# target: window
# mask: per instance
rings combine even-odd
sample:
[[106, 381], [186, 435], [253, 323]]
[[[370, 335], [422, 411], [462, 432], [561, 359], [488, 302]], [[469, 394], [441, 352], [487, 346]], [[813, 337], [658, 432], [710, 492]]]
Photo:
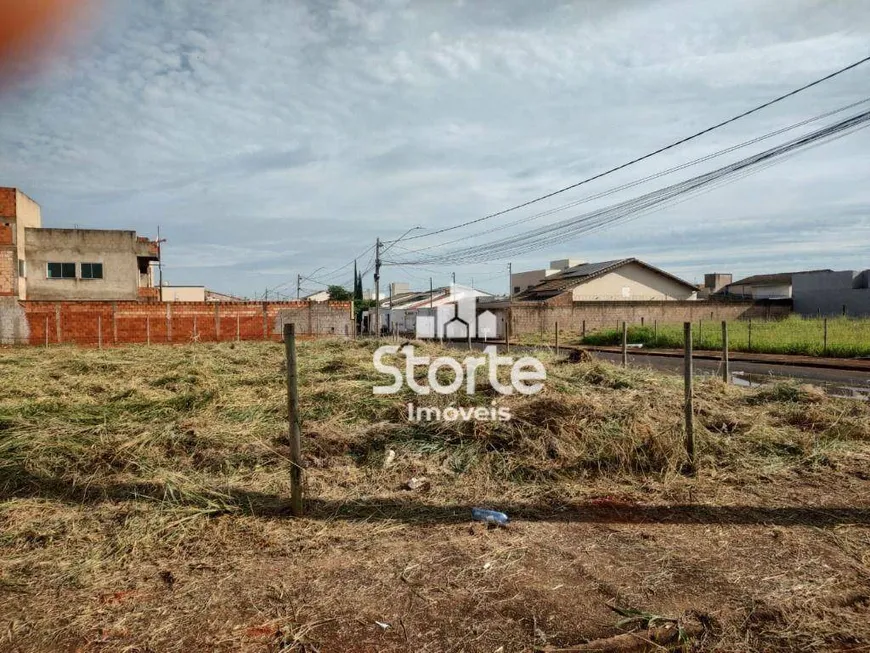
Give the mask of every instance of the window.
[[103, 279], [103, 268], [102, 263], [81, 263], [81, 279]]
[[75, 263], [69, 263], [49, 262], [47, 265], [47, 277], [50, 279], [74, 279], [76, 276], [76, 267]]
[[520, 292], [521, 290], [522, 289], [518, 286], [514, 286], [513, 289], [513, 293], [515, 294]]
[[26, 277], [26, 268], [25, 261], [21, 259], [18, 259], [18, 275], [21, 279]]

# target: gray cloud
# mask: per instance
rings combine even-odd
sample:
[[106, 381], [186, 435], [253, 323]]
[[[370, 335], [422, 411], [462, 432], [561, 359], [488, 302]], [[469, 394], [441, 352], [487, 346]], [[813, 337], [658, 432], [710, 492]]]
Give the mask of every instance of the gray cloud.
[[[218, 290], [252, 294], [323, 266], [328, 273], [368, 247], [376, 237], [393, 238], [417, 223], [434, 229], [496, 211], [616, 165], [864, 56], [870, 32], [870, 3], [799, 0], [790, 3], [663, 1], [657, 2], [437, 2], [433, 0], [334, 0], [330, 2], [127, 1], [112, 4], [88, 40], [50, 70], [0, 97], [0, 183], [19, 186], [43, 205], [45, 224], [133, 228], [153, 235], [158, 224], [167, 238], [167, 276], [174, 283], [204, 283]], [[733, 270], [737, 274], [806, 267], [868, 267], [868, 132], [860, 132], [690, 201], [514, 262], [515, 267], [540, 267], [547, 259], [573, 255], [591, 260], [636, 255], [691, 278], [712, 268]], [[867, 71], [858, 70], [652, 161], [492, 224], [506, 223], [710, 152], [862, 97]], [[386, 269], [384, 278], [444, 282], [454, 270], [459, 279], [503, 291], [505, 262], [454, 269]]]

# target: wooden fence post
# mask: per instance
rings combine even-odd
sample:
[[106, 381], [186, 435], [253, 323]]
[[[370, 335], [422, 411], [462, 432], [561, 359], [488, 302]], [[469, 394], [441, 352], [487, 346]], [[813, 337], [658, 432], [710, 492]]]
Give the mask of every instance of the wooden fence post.
[[303, 512], [302, 495], [302, 482], [301, 435], [297, 379], [297, 363], [295, 343], [295, 323], [284, 324], [283, 330], [286, 358], [286, 373], [288, 400], [288, 419], [291, 460], [291, 513], [295, 516], [301, 516]]
[[557, 357], [559, 354], [559, 324], [557, 320], [555, 323], [555, 353]]
[[685, 396], [685, 447], [688, 461], [687, 470], [694, 473], [695, 467], [695, 448], [693, 414], [693, 393], [692, 326], [691, 322], [684, 322], [684, 374]]
[[728, 341], [728, 328], [727, 321], [723, 320], [722, 323], [722, 338], [723, 342], [722, 349], [722, 377], [725, 384], [730, 383], [730, 373]]
[[113, 343], [116, 344], [118, 343], [117, 315], [117, 302], [112, 302], [112, 317], [113, 339]]
[[47, 315], [45, 317], [45, 346], [48, 347], [49, 343], [49, 319]]
[[219, 302], [215, 302], [214, 312], [215, 314], [214, 318], [215, 322], [215, 340], [220, 342], [221, 338], [221, 318], [219, 308], [220, 304]]
[[198, 341], [198, 328], [197, 315], [193, 315], [193, 339], [194, 341]]
[[167, 342], [172, 342], [172, 316], [171, 303], [166, 303], [166, 338]]
[[61, 308], [59, 303], [55, 303], [55, 321], [56, 341], [57, 345], [62, 343], [62, 335], [61, 312]]
[[151, 343], [151, 331], [150, 316], [146, 316], [146, 344], [150, 345]]
[[97, 333], [98, 347], [100, 349], [102, 349], [102, 316], [97, 314], [97, 327], [98, 335]]
[[581, 330], [582, 336], [582, 340], [583, 338], [585, 341], [586, 336], [586, 322], [585, 318], [582, 322], [582, 332]]
[[240, 316], [237, 312], [236, 321], [236, 342], [240, 341]]
[[627, 368], [628, 362], [628, 355], [627, 322], [623, 320], [622, 325], [622, 366]]

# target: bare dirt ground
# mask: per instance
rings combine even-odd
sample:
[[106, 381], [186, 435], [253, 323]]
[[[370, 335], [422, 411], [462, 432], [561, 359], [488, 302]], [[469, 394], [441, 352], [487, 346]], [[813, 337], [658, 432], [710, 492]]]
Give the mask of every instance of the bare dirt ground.
[[[700, 467], [696, 478], [680, 474], [680, 386], [667, 377], [595, 364], [548, 363], [550, 378], [543, 397], [515, 399], [512, 426], [410, 426], [402, 423], [400, 399], [376, 401], [371, 396], [370, 350], [312, 342], [302, 347], [307, 477], [307, 517], [289, 518], [280, 346], [260, 344], [80, 351], [9, 351], [0, 353], [7, 383], [0, 410], [0, 651], [556, 651], [687, 614], [704, 625], [705, 635], [682, 644], [687, 651], [860, 651], [870, 647], [870, 410], [865, 403], [827, 398], [809, 388], [785, 386], [748, 392], [707, 380], [698, 390]], [[513, 518], [509, 528], [488, 528], [469, 519], [475, 504], [504, 510]], [[415, 492], [402, 489], [403, 481], [425, 474], [432, 486]], [[608, 606], [635, 609], [641, 620], [627, 624]], [[384, 452], [397, 451], [395, 463], [384, 466]]]

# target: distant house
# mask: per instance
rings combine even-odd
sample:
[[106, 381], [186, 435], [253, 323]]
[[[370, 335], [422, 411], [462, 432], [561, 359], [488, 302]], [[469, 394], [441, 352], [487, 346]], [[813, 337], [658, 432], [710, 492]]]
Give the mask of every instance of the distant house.
[[161, 301], [166, 302], [236, 302], [245, 301], [243, 298], [218, 292], [212, 291], [203, 286], [181, 286], [165, 285], [160, 289]]
[[594, 263], [584, 263], [568, 267], [547, 277], [538, 283], [514, 295], [513, 301], [551, 301], [556, 300], [576, 302], [587, 301], [641, 301], [696, 300], [698, 289], [692, 284], [636, 258], [625, 258], [616, 260]]
[[[480, 290], [457, 284], [425, 290], [401, 292], [385, 299], [380, 302], [382, 330], [392, 331], [396, 327], [403, 333], [414, 333], [417, 328], [417, 317], [432, 317], [433, 327], [438, 333], [444, 322], [456, 316], [455, 306], [460, 299], [475, 298], [490, 298], [491, 294]], [[374, 327], [374, 310], [363, 311], [364, 330], [368, 331]], [[475, 313], [473, 306], [469, 310], [469, 320], [473, 321]]]
[[792, 278], [792, 294], [795, 312], [804, 315], [835, 315], [870, 316], [870, 270], [858, 271], [829, 271], [795, 273]]
[[160, 301], [167, 302], [205, 302], [206, 290], [204, 286], [182, 286], [165, 285], [160, 288]]
[[[808, 272], [785, 272], [781, 273], [753, 275], [730, 283], [719, 289], [715, 294], [738, 299], [767, 300], [776, 300], [791, 299], [793, 295], [793, 277], [798, 274], [804, 274]], [[808, 271], [814, 273], [823, 272], [832, 272], [829, 270]]]

